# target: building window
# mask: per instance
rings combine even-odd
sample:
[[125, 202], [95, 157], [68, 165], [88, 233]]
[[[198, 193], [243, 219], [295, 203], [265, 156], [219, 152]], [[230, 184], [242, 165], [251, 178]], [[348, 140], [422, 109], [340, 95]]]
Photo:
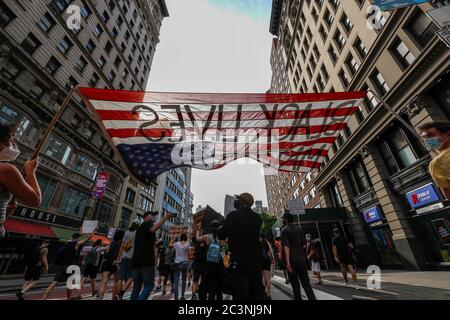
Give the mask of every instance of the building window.
[[75, 68], [78, 72], [82, 73], [85, 68], [87, 64], [87, 61], [83, 58], [85, 57], [80, 57], [78, 61], [77, 62], [74, 67], [75, 67]]
[[97, 204], [96, 206], [95, 213], [95, 217], [94, 219], [99, 221], [100, 222], [105, 224], [109, 224], [111, 221], [112, 216], [113, 208], [110, 204], [107, 203], [102, 201], [102, 202]]
[[45, 33], [48, 34], [49, 32], [53, 27], [56, 24], [55, 21], [49, 13], [47, 12], [41, 18], [38, 23], [39, 28]]
[[[91, 39], [87, 42], [86, 46], [86, 50], [90, 53], [92, 53], [94, 50], [96, 46], [92, 40]], [[106, 48], [105, 49], [106, 51]]]
[[422, 146], [417, 143], [413, 143], [414, 139], [411, 138], [408, 132], [401, 128], [396, 127], [385, 134], [381, 137], [377, 144], [386, 166], [390, 174], [393, 174], [414, 164], [421, 157], [426, 153]]
[[136, 194], [136, 192], [129, 188], [127, 188], [125, 198], [125, 202], [127, 202], [129, 204], [134, 205], [135, 198]]
[[413, 38], [421, 47], [425, 47], [434, 37], [435, 33], [438, 29], [436, 25], [427, 16], [423, 11], [417, 10], [416, 14], [411, 18], [406, 28]]
[[359, 37], [357, 37], [355, 43], [354, 42], [354, 47], [359, 54], [361, 58], [365, 58], [367, 56], [368, 52], [367, 48], [365, 46]]
[[351, 21], [344, 12], [341, 19], [341, 22], [344, 28], [347, 32], [347, 34], [350, 33], [353, 27], [353, 23]]
[[101, 16], [102, 21], [106, 24], [109, 21], [110, 17], [106, 10], [105, 10]]
[[373, 74], [372, 73], [371, 79], [375, 85], [376, 88], [382, 97], [383, 96], [387, 94], [387, 93], [390, 89], [380, 72], [376, 69], [375, 70]]
[[51, 57], [45, 68], [46, 71], [51, 75], [55, 75], [55, 74], [61, 65], [58, 60], [55, 57]]
[[88, 6], [85, 2], [86, 1], [83, 1], [83, 5], [81, 7], [81, 14], [84, 19], [87, 19], [90, 15], [92, 12]]
[[72, 76], [70, 76], [66, 84], [65, 88], [68, 92], [69, 91], [74, 87], [79, 84], [78, 83]]
[[83, 192], [72, 187], [68, 187], [65, 192], [62, 201], [60, 205], [59, 211], [62, 213], [71, 215], [80, 216], [85, 212], [86, 206], [88, 203], [89, 194]]
[[355, 58], [351, 55], [350, 54], [346, 61], [346, 64], [352, 76], [354, 76], [359, 69], [359, 66]]
[[93, 32], [97, 39], [100, 37], [103, 32], [103, 31], [102, 27], [98, 24], [94, 27]]
[[2, 0], [0, 3], [0, 26], [1, 28], [5, 28], [12, 20], [16, 18], [16, 16], [10, 9]]
[[93, 180], [95, 177], [97, 173], [98, 164], [90, 159], [83, 155], [79, 155], [79, 156], [75, 165], [74, 170]]
[[37, 174], [37, 179], [39, 186], [41, 190], [42, 198], [40, 205], [41, 208], [46, 209], [49, 207], [54, 194], [56, 189], [57, 181], [48, 177], [43, 175]]
[[337, 30], [334, 36], [335, 43], [336, 43], [339, 49], [342, 50], [346, 43], [346, 39], [345, 38], [339, 30]]
[[29, 94], [34, 98], [37, 100], [41, 100], [40, 99], [43, 95], [45, 91], [45, 89], [44, 87], [39, 81], [35, 80], [30, 85], [29, 90]]
[[48, 156], [56, 160], [64, 165], [66, 165], [72, 152], [72, 148], [70, 147], [68, 143], [65, 142], [61, 139], [56, 136], [52, 135], [51, 135], [49, 139], [45, 150], [44, 153]]
[[153, 202], [147, 197], [143, 196], [141, 197], [141, 201], [140, 208], [144, 211], [148, 211], [152, 210], [153, 204]]
[[350, 81], [350, 80], [347, 74], [344, 70], [345, 69], [341, 69], [341, 71], [339, 73], [339, 77], [341, 81], [344, 88], [344, 89], [349, 85]]
[[348, 171], [349, 178], [352, 189], [355, 195], [359, 195], [369, 190], [371, 187], [370, 181], [364, 165], [361, 160], [351, 166], [351, 167]]
[[56, 12], [62, 14], [66, 9], [71, 1], [69, 0], [53, 0], [50, 5]]
[[101, 57], [97, 60], [97, 64], [100, 69], [102, 69], [106, 63], [106, 59], [102, 56], [99, 56]]
[[21, 44], [21, 47], [28, 53], [32, 55], [41, 45], [41, 42], [31, 33], [30, 32], [26, 38], [25, 38]]
[[92, 76], [92, 77], [89, 82], [89, 86], [92, 87], [96, 87], [97, 84], [99, 80], [99, 77], [95, 72]]
[[409, 68], [408, 67], [412, 64], [413, 64], [416, 58], [415, 57], [409, 49], [404, 42], [399, 39], [397, 39], [394, 43], [391, 48], [390, 47], [392, 53], [393, 53], [397, 60], [401, 65], [403, 69]]
[[62, 40], [61, 41], [58, 46], [58, 50], [64, 55], [66, 55], [72, 46], [72, 44], [71, 42], [67, 36], [64, 36]]
[[328, 190], [329, 192], [333, 207], [342, 207], [344, 206], [342, 198], [339, 190], [338, 185], [336, 181], [333, 181], [330, 186]]
[[122, 207], [121, 219], [119, 227], [121, 229], [128, 229], [133, 212], [133, 211], [130, 210], [124, 207]]

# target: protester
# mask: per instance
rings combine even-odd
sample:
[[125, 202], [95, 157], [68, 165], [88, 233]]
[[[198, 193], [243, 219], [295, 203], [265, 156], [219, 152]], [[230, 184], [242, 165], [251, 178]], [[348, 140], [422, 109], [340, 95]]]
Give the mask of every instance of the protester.
[[[80, 241], [81, 233], [75, 233], [72, 235], [72, 239], [68, 242], [58, 251], [57, 256], [54, 262], [56, 269], [55, 276], [53, 281], [48, 287], [44, 293], [43, 300], [47, 299], [49, 295], [58, 283], [66, 282], [69, 276], [67, 272], [69, 266], [75, 265], [78, 260], [79, 250], [95, 233], [95, 231], [85, 240]], [[66, 288], [67, 301], [71, 299], [72, 289]]]
[[162, 295], [165, 295], [168, 281], [170, 281], [171, 285], [171, 289], [170, 293], [173, 294], [174, 292], [174, 272], [173, 267], [175, 263], [175, 256], [176, 254], [173, 240], [171, 240], [167, 249], [166, 250], [164, 260], [165, 258], [165, 265], [164, 270], [165, 268], [166, 276], [164, 277], [163, 286], [163, 290]]
[[107, 285], [112, 275], [113, 277], [114, 283], [112, 291], [112, 300], [119, 300], [118, 294], [119, 280], [118, 268], [119, 264], [119, 255], [122, 244], [122, 241], [124, 237], [124, 233], [122, 230], [118, 229], [114, 234], [113, 240], [106, 251], [103, 263], [101, 269], [102, 277], [102, 281], [99, 287], [98, 296], [99, 300], [103, 300]]
[[284, 251], [281, 244], [281, 237], [277, 237], [274, 243], [274, 244], [277, 250], [278, 266], [279, 269], [282, 270], [285, 278], [285, 284], [289, 284], [289, 278], [288, 273], [286, 269], [285, 256]]
[[314, 275], [316, 276], [318, 280], [317, 284], [320, 285], [324, 284], [321, 278], [320, 257], [313, 240], [311, 234], [306, 234], [306, 242], [307, 240], [306, 249], [306, 253], [307, 257], [311, 264], [311, 269]]
[[185, 293], [187, 277], [188, 263], [188, 256], [190, 244], [189, 244], [187, 235], [183, 233], [180, 237], [180, 241], [175, 242], [174, 246], [175, 250], [175, 259], [174, 264], [175, 262], [174, 275], [174, 284], [173, 282], [175, 300], [179, 300], [179, 284], [180, 274], [182, 277], [182, 290], [180, 300], [185, 300]]
[[195, 250], [191, 242], [189, 249], [188, 250], [188, 267], [187, 278], [188, 284], [187, 282], [187, 287], [191, 287], [192, 277], [192, 266], [194, 258]]
[[157, 223], [155, 223], [156, 216], [160, 213], [156, 211], [149, 211], [144, 213], [144, 221], [140, 226], [136, 232], [134, 250], [132, 262], [133, 282], [133, 288], [131, 296], [131, 300], [147, 300], [153, 290], [155, 278], [155, 246], [156, 238], [155, 233], [165, 222], [175, 215], [169, 213]]
[[4, 237], [6, 232], [4, 226], [7, 215], [14, 211], [15, 207], [15, 202], [11, 203], [13, 197], [18, 200], [24, 205], [32, 207], [39, 207], [41, 200], [41, 192], [36, 177], [36, 169], [38, 165], [38, 159], [29, 160], [24, 163], [24, 170], [26, 181], [16, 167], [6, 162], [11, 162], [16, 160], [20, 153], [16, 142], [14, 141], [15, 129], [11, 126], [0, 124], [0, 239]]
[[262, 279], [262, 268], [261, 245], [259, 239], [262, 222], [261, 217], [251, 209], [254, 202], [253, 196], [247, 192], [236, 196], [237, 199], [234, 204], [236, 210], [229, 213], [221, 226], [215, 224], [211, 224], [211, 228], [217, 228], [217, 234], [220, 240], [228, 239], [229, 246], [231, 253], [231, 270], [227, 277], [234, 300], [262, 300], [264, 296], [264, 289]]
[[83, 260], [84, 267], [83, 278], [81, 279], [80, 290], [81, 291], [83, 290], [85, 281], [90, 278], [91, 288], [91, 293], [93, 297], [97, 294], [96, 285], [96, 281], [99, 270], [99, 262], [101, 255], [106, 248], [103, 247], [102, 240], [98, 239], [94, 243], [92, 247], [86, 255]]
[[47, 259], [48, 251], [48, 247], [50, 243], [47, 239], [39, 246], [35, 247], [31, 253], [28, 256], [26, 260], [26, 267], [24, 277], [25, 282], [22, 286], [22, 288], [16, 295], [19, 300], [24, 300], [24, 294], [37, 284], [43, 272], [48, 273], [49, 267]]
[[358, 285], [356, 272], [353, 266], [354, 263], [348, 243], [347, 239], [343, 236], [338, 228], [333, 229], [334, 237], [332, 241], [333, 251], [334, 256], [336, 261], [339, 265], [345, 282], [345, 286], [349, 287], [347, 272], [350, 271], [353, 280], [355, 284], [355, 288], [359, 289]]
[[159, 239], [156, 244], [157, 252], [157, 262], [159, 277], [158, 276], [158, 281], [156, 289], [158, 291], [162, 289], [162, 284], [164, 279], [165, 271], [164, 269], [165, 265], [165, 255], [166, 247], [162, 239]]
[[200, 227], [199, 225], [193, 225], [193, 235], [192, 241], [195, 248], [194, 260], [192, 265], [193, 273], [192, 296], [192, 300], [206, 300], [206, 294], [204, 289], [204, 285], [201, 285], [201, 280], [203, 283], [206, 262], [207, 256], [207, 247], [205, 243], [197, 241]]
[[272, 300], [271, 295], [271, 269], [275, 267], [275, 259], [274, 254], [272, 248], [265, 235], [261, 234], [262, 257], [263, 261], [263, 269], [262, 273], [265, 290], [266, 297], [268, 300]]
[[128, 230], [125, 232], [119, 254], [120, 259], [119, 270], [118, 300], [122, 300], [125, 293], [131, 286], [133, 282], [132, 273], [132, 267], [131, 267], [134, 250], [134, 244], [136, 232], [140, 225], [139, 220], [134, 220]]
[[207, 234], [197, 238], [197, 241], [205, 244], [206, 257], [206, 261], [204, 265], [204, 271], [201, 282], [203, 294], [201, 296], [200, 300], [208, 299], [209, 300], [216, 300], [220, 301], [223, 300], [222, 291], [221, 291], [224, 272], [225, 270], [220, 244], [215, 230], [213, 229], [211, 234]]
[[294, 300], [302, 300], [300, 285], [301, 284], [309, 300], [316, 300], [309, 278], [306, 265], [306, 259], [304, 251], [304, 236], [299, 226], [293, 224], [293, 216], [288, 212], [284, 212], [283, 219], [286, 226], [282, 231], [282, 244], [286, 258], [286, 263], [290, 281], [294, 295]]
[[450, 121], [436, 121], [427, 123], [419, 127], [422, 132], [422, 137], [425, 144], [428, 148], [435, 150], [439, 153], [429, 164], [429, 171], [435, 182], [441, 189], [444, 196], [450, 201]]

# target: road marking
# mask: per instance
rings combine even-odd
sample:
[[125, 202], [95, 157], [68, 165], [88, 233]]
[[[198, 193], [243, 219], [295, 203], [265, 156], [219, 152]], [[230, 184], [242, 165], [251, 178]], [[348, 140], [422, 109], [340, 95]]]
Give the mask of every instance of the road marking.
[[[343, 300], [343, 299], [337, 296], [313, 288], [314, 293], [318, 301], [319, 300]], [[272, 281], [276, 282], [279, 286], [282, 286], [285, 290], [290, 292], [292, 295], [292, 291], [290, 287], [291, 286], [286, 285], [285, 283], [285, 279], [281, 277], [277, 276], [272, 277]], [[301, 288], [302, 298], [306, 300], [307, 300], [307, 297], [305, 293], [303, 288]]]

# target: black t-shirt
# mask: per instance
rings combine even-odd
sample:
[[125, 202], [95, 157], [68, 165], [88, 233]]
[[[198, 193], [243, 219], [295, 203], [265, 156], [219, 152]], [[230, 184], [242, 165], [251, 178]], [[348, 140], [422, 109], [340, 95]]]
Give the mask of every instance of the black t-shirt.
[[165, 254], [166, 248], [165, 246], [161, 246], [158, 250], [159, 261], [159, 265], [164, 265], [165, 263]]
[[349, 254], [348, 242], [344, 236], [342, 235], [340, 235], [333, 238], [332, 242], [333, 246], [335, 245], [337, 249], [337, 253], [340, 258], [347, 257]]
[[156, 238], [155, 233], [151, 233], [150, 231], [153, 226], [153, 221], [149, 221], [142, 223], [136, 233], [134, 247], [134, 252], [132, 262], [132, 267], [138, 268], [154, 266], [155, 264], [155, 246]]
[[239, 264], [257, 267], [262, 267], [262, 249], [260, 241], [260, 232], [262, 224], [262, 220], [259, 215], [249, 208], [242, 208], [237, 211], [230, 212], [224, 222], [223, 227], [218, 230], [218, 235], [220, 239], [224, 239], [228, 238], [231, 255], [231, 261], [236, 262]]
[[195, 245], [195, 249], [194, 264], [197, 266], [203, 264], [205, 264], [207, 260], [207, 254], [208, 248], [209, 246], [203, 243], [196, 241], [196, 239], [193, 239], [193, 241]]

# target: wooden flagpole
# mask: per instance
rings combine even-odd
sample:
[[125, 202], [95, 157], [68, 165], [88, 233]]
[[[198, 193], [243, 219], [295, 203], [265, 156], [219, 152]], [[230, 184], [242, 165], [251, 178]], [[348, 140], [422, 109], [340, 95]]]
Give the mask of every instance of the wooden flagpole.
[[53, 118], [51, 122], [44, 133], [41, 137], [38, 143], [31, 159], [36, 159], [40, 153], [43, 147], [49, 136], [56, 124], [58, 122], [69, 103], [74, 93], [78, 90], [78, 86], [73, 86], [75, 87], [72, 87], [59, 109]]

